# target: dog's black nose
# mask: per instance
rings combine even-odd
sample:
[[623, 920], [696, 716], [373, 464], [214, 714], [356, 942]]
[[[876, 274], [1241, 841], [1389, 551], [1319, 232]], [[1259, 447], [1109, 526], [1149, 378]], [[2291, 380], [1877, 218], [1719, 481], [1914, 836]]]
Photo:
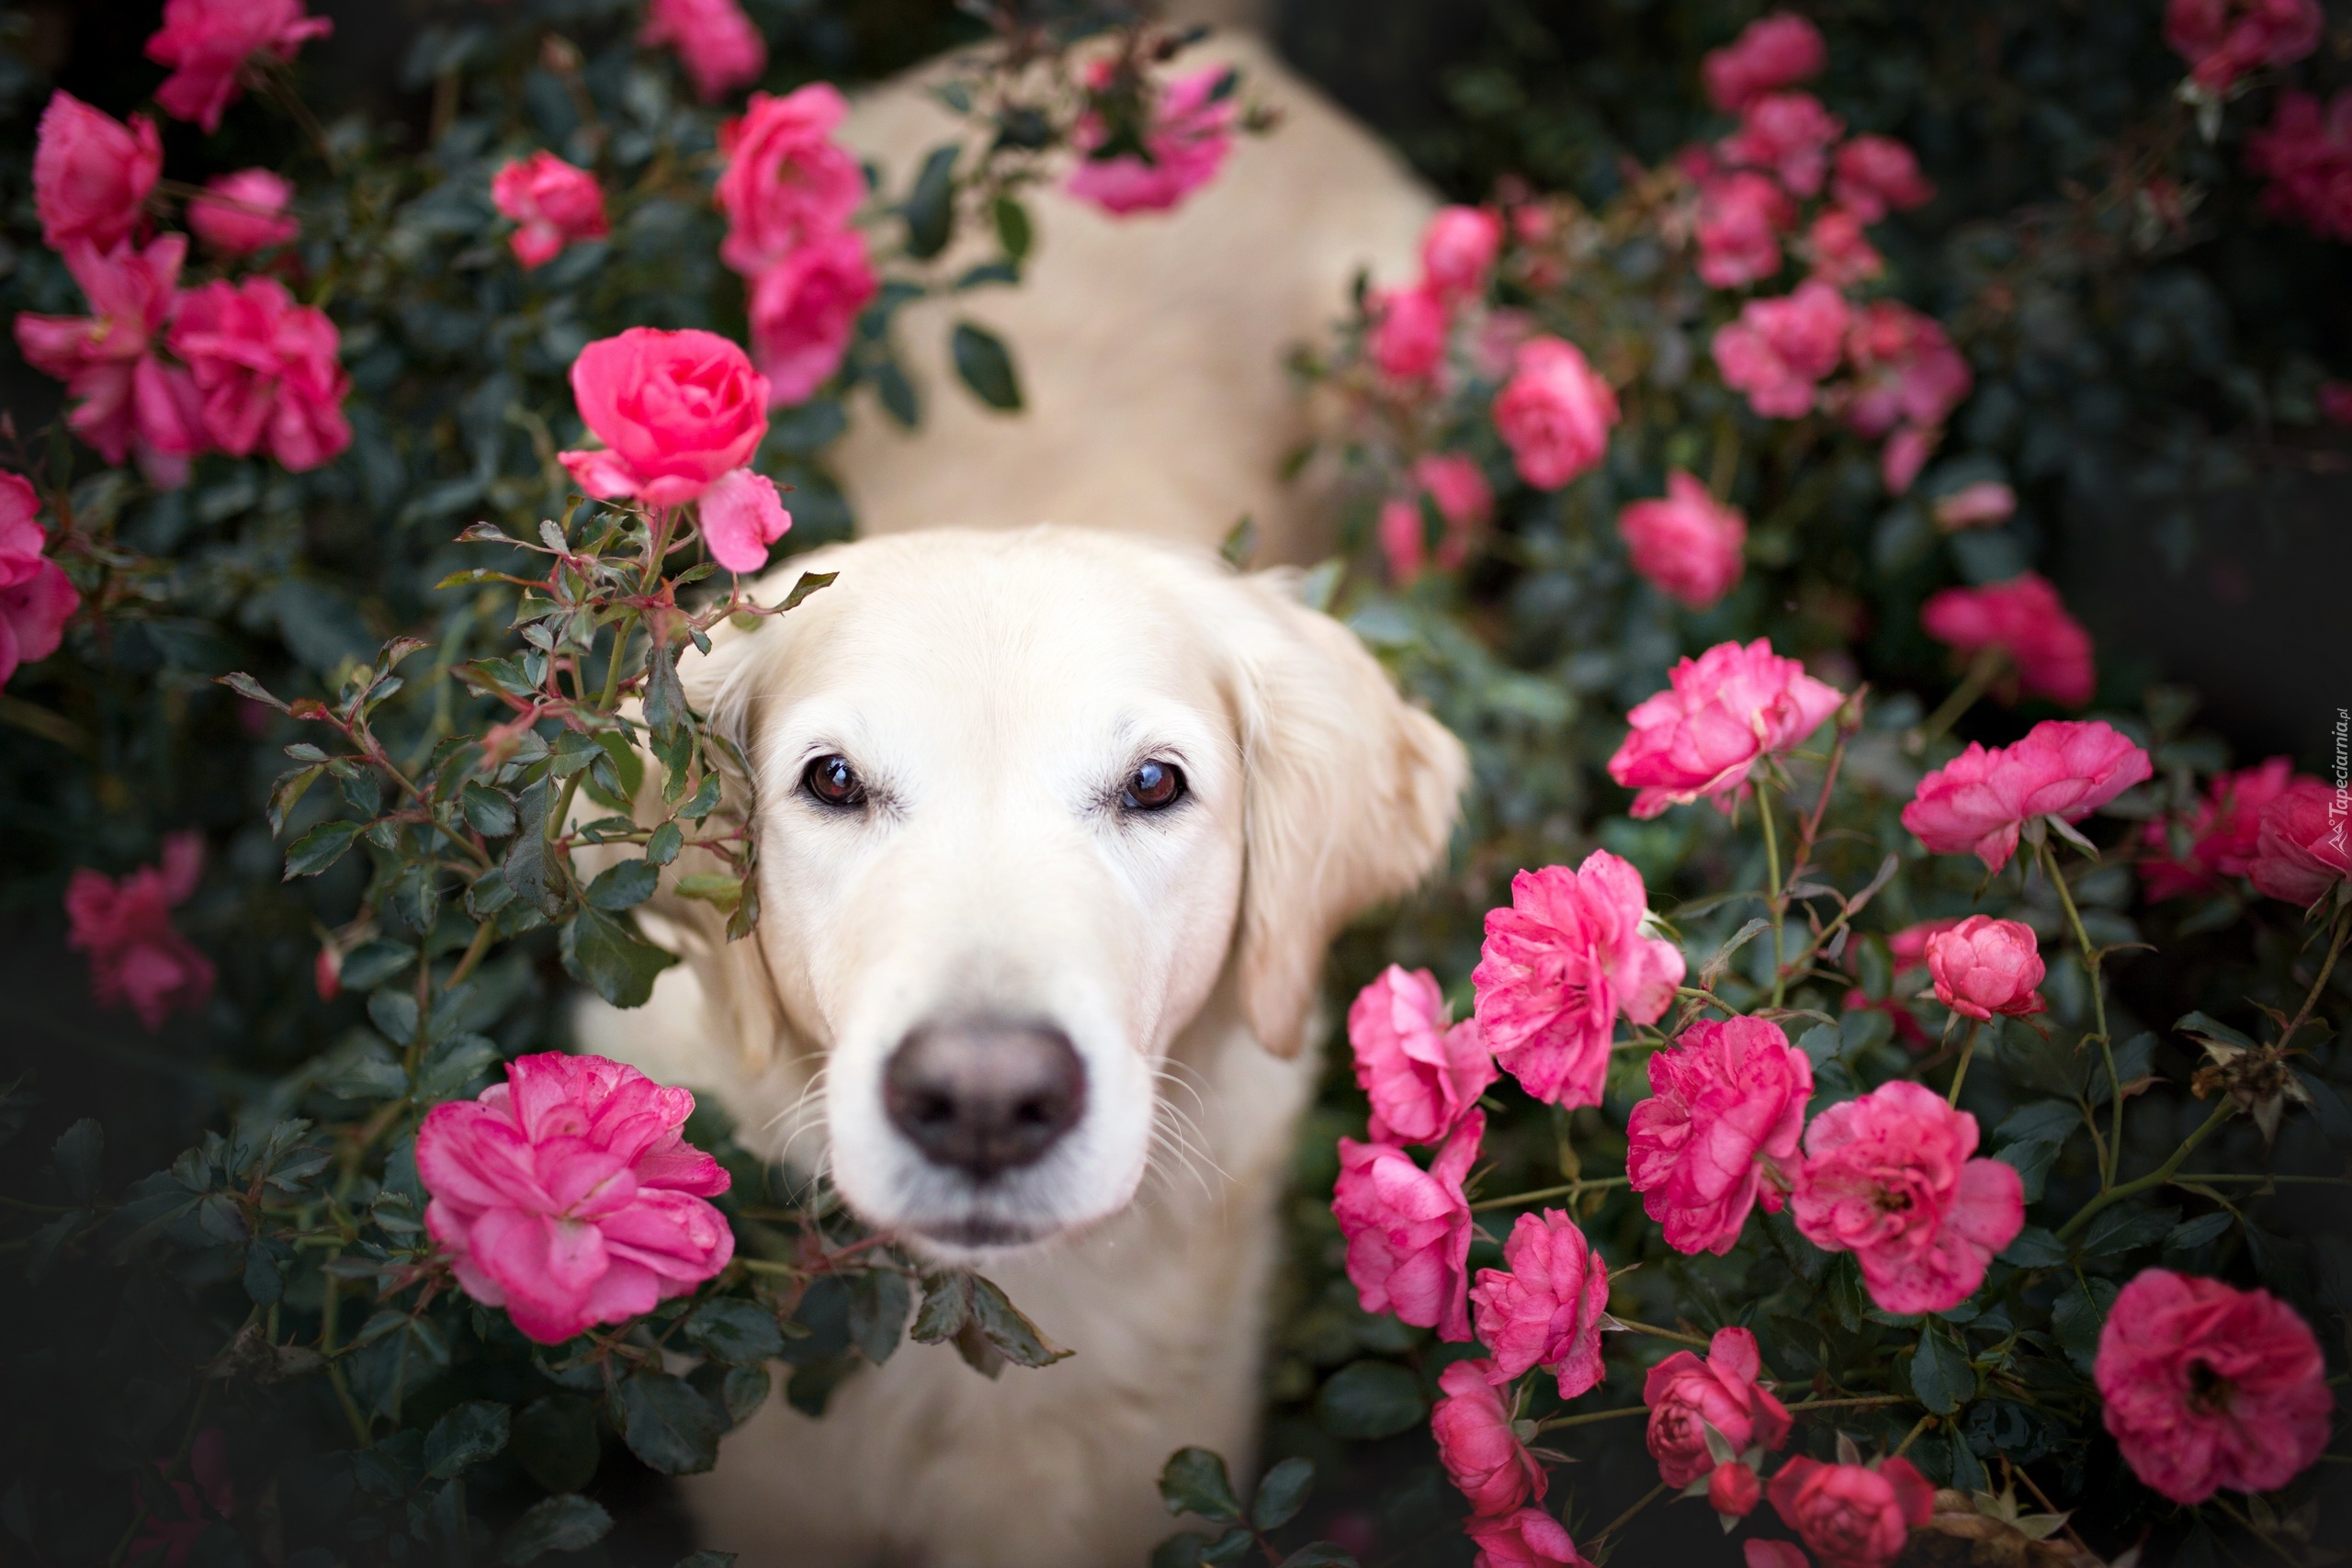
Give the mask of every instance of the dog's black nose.
[[931, 1160], [983, 1179], [1039, 1159], [1081, 1117], [1087, 1090], [1084, 1066], [1067, 1034], [1050, 1025], [989, 1020], [924, 1025], [910, 1032], [886, 1063], [883, 1088], [885, 1108], [892, 1122]]

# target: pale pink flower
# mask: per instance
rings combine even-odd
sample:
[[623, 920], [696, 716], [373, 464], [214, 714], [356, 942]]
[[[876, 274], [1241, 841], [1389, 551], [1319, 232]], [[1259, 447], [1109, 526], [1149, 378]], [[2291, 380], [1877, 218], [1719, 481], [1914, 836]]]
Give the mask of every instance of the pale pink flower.
[[61, 643], [64, 628], [80, 604], [79, 596], [63, 570], [52, 560], [44, 558], [31, 563], [28, 574], [0, 588], [0, 685], [4, 685], [22, 664], [36, 662], [53, 653]]
[[1574, 1398], [1600, 1383], [1605, 1372], [1600, 1336], [1608, 1307], [1609, 1283], [1605, 1263], [1567, 1213], [1547, 1208], [1541, 1215], [1521, 1214], [1503, 1247], [1507, 1270], [1481, 1269], [1470, 1292], [1478, 1337], [1492, 1352], [1497, 1377], [1509, 1382], [1538, 1365], [1555, 1372], [1562, 1398]]
[[729, 227], [719, 249], [722, 262], [746, 276], [756, 276], [786, 260], [802, 246], [842, 229], [864, 199], [866, 186], [857, 160], [832, 139], [848, 108], [845, 98], [828, 83], [811, 83], [782, 96], [754, 92], [742, 115], [721, 123], [718, 142], [724, 164], [713, 197]]
[[1743, 1461], [1734, 1461], [1717, 1466], [1709, 1472], [1706, 1495], [1711, 1507], [1720, 1515], [1735, 1517], [1745, 1517], [1756, 1508], [1762, 1499], [1761, 1484], [1755, 1471]]
[[1618, 399], [1609, 383], [1592, 370], [1579, 348], [1556, 337], [1538, 336], [1520, 345], [1513, 377], [1494, 400], [1492, 416], [1523, 480], [1538, 489], [1555, 489], [1597, 466], [1606, 455], [1610, 430], [1619, 419]]
[[605, 447], [560, 453], [559, 457], [587, 493], [605, 499], [633, 497], [655, 506], [673, 506], [696, 498], [719, 476], [742, 467], [766, 433], [770, 386], [738, 345], [711, 333], [693, 329], [673, 332], [639, 327], [589, 344], [575, 360], [570, 377], [582, 419]]
[[1974, 853], [1994, 872], [2007, 864], [2028, 821], [2047, 815], [2072, 824], [2153, 774], [2144, 750], [2101, 721], [2043, 721], [2012, 747], [1988, 750], [1974, 742], [1942, 768], [1928, 773], [1902, 814], [1902, 821], [1933, 853]]
[[[1092, 155], [1109, 141], [1109, 131], [1097, 113], [1082, 114], [1072, 132], [1071, 144], [1080, 160], [1063, 185], [1067, 193], [1117, 215], [1171, 209], [1215, 178], [1232, 147], [1238, 109], [1230, 93], [1231, 73], [1227, 67], [1216, 65], [1159, 84], [1143, 138], [1151, 161], [1128, 152], [1102, 159]], [[1090, 85], [1099, 90], [1110, 84], [1110, 62], [1098, 62], [1090, 73]]]
[[1419, 251], [1426, 283], [1442, 299], [1453, 302], [1481, 294], [1498, 254], [1503, 238], [1503, 223], [1500, 215], [1487, 209], [1453, 205], [1442, 208], [1424, 229]]
[[1732, 44], [1708, 52], [1702, 62], [1702, 76], [1709, 99], [1718, 110], [1737, 113], [1756, 98], [1819, 73], [1826, 65], [1826, 44], [1817, 28], [1806, 18], [1786, 12], [1776, 12], [1748, 24]]
[[294, 191], [291, 183], [266, 169], [254, 167], [219, 176], [208, 182], [204, 193], [190, 200], [187, 210], [188, 226], [214, 253], [242, 256], [291, 242], [300, 231], [299, 222], [286, 213]]
[[1841, 207], [1826, 207], [1815, 218], [1807, 232], [1805, 248], [1810, 265], [1809, 278], [1838, 289], [1874, 278], [1884, 273], [1884, 259], [1863, 234], [1863, 220]]
[[1752, 100], [1743, 109], [1739, 130], [1717, 143], [1716, 153], [1728, 165], [1770, 171], [1789, 191], [1803, 197], [1819, 193], [1827, 173], [1829, 146], [1843, 134], [1844, 123], [1809, 93], [1778, 91]]
[[1476, 1018], [1498, 1064], [1538, 1100], [1572, 1107], [1600, 1104], [1616, 1018], [1648, 1025], [1663, 1014], [1686, 972], [1682, 953], [1673, 942], [1648, 933], [1649, 912], [1641, 873], [1608, 851], [1594, 850], [1575, 871], [1560, 864], [1515, 874], [1510, 906], [1487, 911], [1480, 960], [1473, 974]]
[[1408, 288], [1374, 290], [1367, 305], [1371, 326], [1367, 345], [1374, 362], [1385, 375], [1400, 381], [1421, 381], [1434, 374], [1443, 358], [1449, 324], [1446, 306], [1432, 288], [1423, 285]]
[[2352, 243], [2352, 87], [2338, 91], [2324, 106], [2312, 94], [2291, 89], [2279, 93], [2271, 126], [2247, 134], [2245, 154], [2246, 167], [2273, 182], [2264, 195], [2264, 206], [2275, 214], [2299, 219], [2323, 238]]
[[1705, 610], [1719, 602], [1742, 575], [1747, 528], [1744, 515], [1736, 508], [1716, 502], [1703, 482], [1678, 468], [1668, 473], [1667, 498], [1631, 502], [1621, 511], [1617, 521], [1634, 570], [1654, 586], [1692, 610]]
[[1436, 1144], [1444, 1138], [1497, 1077], [1497, 1070], [1474, 1019], [1449, 1027], [1445, 1002], [1433, 976], [1426, 970], [1408, 972], [1394, 964], [1363, 989], [1350, 1008], [1347, 1021], [1356, 1078], [1373, 1105], [1369, 1137], [1375, 1143]]
[[2016, 1168], [1997, 1160], [1972, 1157], [1979, 1140], [1976, 1120], [1920, 1083], [1898, 1080], [1823, 1111], [1808, 1128], [1790, 1203], [1798, 1230], [1823, 1251], [1855, 1253], [1871, 1300], [1887, 1312], [1904, 1314], [1948, 1311], [1976, 1292], [1993, 1254], [2010, 1244], [2023, 1225], [2023, 1188]]
[[1932, 594], [1921, 610], [1921, 625], [1927, 632], [1965, 660], [1990, 647], [2003, 650], [2010, 663], [2002, 688], [2012, 696], [2040, 697], [2077, 707], [2091, 701], [2097, 682], [2090, 635], [2066, 610], [2053, 585], [2030, 570], [2003, 582], [1981, 587], [1952, 587]]
[[727, 1191], [731, 1179], [714, 1158], [685, 1143], [680, 1131], [695, 1103], [686, 1089], [658, 1085], [635, 1069], [600, 1057], [545, 1052], [509, 1062], [507, 1083], [489, 1087], [476, 1100], [436, 1104], [426, 1114], [414, 1144], [417, 1170], [429, 1195], [426, 1231], [450, 1255], [458, 1282], [478, 1303], [504, 1309], [521, 1333], [540, 1344], [557, 1344], [597, 1325], [625, 1322], [718, 1274], [734, 1254], [727, 1219], [706, 1200]]
[[645, 23], [637, 36], [639, 46], [651, 48], [667, 43], [673, 47], [697, 94], [704, 102], [717, 102], [736, 89], [758, 81], [767, 66], [766, 40], [734, 0], [651, 0]]
[[2163, 27], [2165, 42], [2191, 63], [2193, 79], [2210, 93], [2222, 94], [2238, 77], [2265, 65], [2284, 66], [2307, 57], [2317, 48], [2326, 22], [2319, 0], [2168, 0]]
[[594, 175], [541, 149], [526, 160], [509, 160], [492, 179], [492, 198], [496, 210], [519, 225], [508, 243], [522, 266], [534, 269], [552, 260], [571, 242], [605, 238], [609, 232], [603, 191]]
[[216, 976], [212, 963], [173, 926], [168, 910], [187, 901], [197, 890], [205, 857], [201, 835], [184, 831], [165, 838], [159, 863], [139, 868], [118, 881], [87, 867], [76, 869], [68, 884], [63, 901], [70, 926], [67, 945], [88, 955], [94, 998], [103, 1006], [127, 1001], [149, 1031], [158, 1030], [170, 1011], [199, 1011], [210, 996]]
[[1331, 1207], [1346, 1242], [1346, 1269], [1366, 1313], [1392, 1313], [1404, 1324], [1434, 1328], [1441, 1339], [1458, 1342], [1469, 1340], [1466, 1264], [1473, 1221], [1461, 1184], [1477, 1157], [1485, 1128], [1484, 1113], [1474, 1109], [1464, 1117], [1426, 1171], [1397, 1146], [1339, 1139], [1340, 1167]]
[[1631, 814], [1641, 819], [1657, 816], [1669, 807], [1709, 797], [1724, 810], [1744, 789], [1752, 768], [1764, 758], [1791, 749], [1819, 727], [1845, 700], [1835, 689], [1805, 674], [1800, 660], [1777, 657], [1765, 638], [1748, 645], [1725, 641], [1678, 664], [1668, 672], [1669, 687], [1637, 705], [1628, 715], [1629, 734], [1606, 765], [1613, 781], [1639, 792]]
[[2002, 524], [2016, 513], [2017, 495], [2009, 485], [1996, 480], [1978, 480], [1935, 500], [1931, 509], [1936, 525], [1948, 532]]
[[1557, 1520], [1539, 1508], [1528, 1507], [1510, 1515], [1476, 1517], [1465, 1522], [1464, 1532], [1478, 1549], [1472, 1568], [1594, 1568], [1578, 1551], [1566, 1529]]
[[748, 306], [752, 356], [768, 381], [770, 407], [785, 407], [803, 402], [835, 374], [846, 354], [860, 313], [878, 290], [878, 281], [868, 260], [864, 235], [852, 227], [812, 237], [754, 279]]
[[187, 246], [184, 235], [162, 235], [141, 252], [126, 242], [103, 255], [81, 240], [68, 245], [64, 262], [90, 301], [92, 316], [74, 318], [20, 313], [12, 329], [20, 350], [30, 365], [66, 382], [67, 396], [77, 400], [67, 424], [114, 466], [134, 454], [152, 483], [167, 490], [187, 482], [189, 457], [204, 449], [207, 439], [198, 388], [186, 369], [166, 362], [155, 352], [156, 341], [180, 298], [175, 288]]
[[40, 120], [33, 163], [33, 195], [45, 244], [62, 253], [77, 241], [102, 254], [111, 250], [141, 225], [143, 205], [161, 174], [162, 150], [156, 126], [147, 117], [133, 115], [127, 126], [62, 90], [53, 93]]
[[1757, 1446], [1777, 1450], [1787, 1438], [1792, 1418], [1773, 1393], [1758, 1383], [1763, 1371], [1758, 1346], [1751, 1330], [1732, 1325], [1714, 1331], [1704, 1361], [1689, 1350], [1678, 1350], [1649, 1370], [1644, 1385], [1643, 1401], [1650, 1409], [1645, 1434], [1646, 1445], [1667, 1486], [1679, 1489], [1717, 1468], [1706, 1439], [1705, 1426], [1712, 1425], [1736, 1454]]
[[1836, 201], [1864, 223], [1876, 223], [1891, 210], [1909, 210], [1932, 199], [1936, 187], [1921, 175], [1916, 156], [1905, 143], [1887, 136], [1867, 133], [1852, 138], [1836, 151], [1832, 190]]
[[2265, 895], [2305, 906], [2314, 903], [2343, 880], [2352, 877], [2352, 812], [2345, 792], [2310, 778], [2292, 781], [2263, 812], [2255, 852], [2246, 871], [2255, 886]]
[[1495, 1384], [1508, 1382], [1488, 1360], [1453, 1361], [1440, 1376], [1441, 1397], [1432, 1407], [1430, 1424], [1442, 1467], [1479, 1517], [1505, 1516], [1544, 1495], [1549, 1478], [1515, 1433], [1504, 1396]]
[[2108, 1427], [2135, 1474], [2151, 1488], [2183, 1506], [2199, 1504], [2222, 1488], [2250, 1493], [2273, 1492], [2315, 1463], [2328, 1445], [2335, 1409], [2324, 1355], [2311, 1327], [2293, 1310], [2263, 1290], [2238, 1290], [2220, 1281], [2151, 1268], [2138, 1274], [2117, 1296], [2102, 1327], [2094, 1371]]
[[1768, 1493], [1781, 1519], [1818, 1555], [1822, 1568], [1886, 1568], [1905, 1550], [1913, 1528], [1926, 1523], [1934, 1513], [1934, 1489], [1906, 1460], [1890, 1457], [1872, 1466], [1824, 1463], [1801, 1455], [1789, 1459], [1773, 1476]]
[[350, 445], [352, 430], [341, 408], [351, 383], [340, 362], [339, 331], [322, 310], [297, 303], [276, 277], [250, 276], [236, 285], [219, 279], [181, 295], [170, 336], [171, 348], [187, 364], [202, 398], [205, 434], [223, 451], [240, 457], [263, 449], [290, 471], [308, 470], [329, 461]]
[[1938, 1001], [1956, 1013], [1984, 1021], [1995, 1015], [2025, 1016], [2045, 1011], [2047, 1005], [2037, 990], [2046, 973], [2033, 930], [2021, 922], [1973, 914], [1927, 939], [1926, 960]]
[[1817, 383], [1838, 367], [1852, 310], [1838, 289], [1817, 279], [1804, 283], [1789, 296], [1747, 301], [1737, 319], [1719, 329], [1712, 341], [1712, 353], [1726, 386], [1746, 393], [1755, 412], [1770, 418], [1796, 418], [1811, 411], [1815, 402]]
[[745, 468], [723, 475], [704, 491], [697, 506], [702, 536], [714, 560], [732, 573], [748, 573], [759, 571], [766, 563], [769, 546], [789, 530], [792, 521], [772, 480]]
[[278, 62], [290, 62], [303, 42], [333, 32], [332, 20], [305, 16], [300, 0], [164, 0], [162, 27], [145, 44], [146, 58], [173, 69], [173, 74], [155, 91], [156, 103], [173, 117], [197, 122], [207, 133], [217, 130], [222, 112], [243, 88], [246, 63], [258, 53]]
[[2163, 821], [2151, 821], [2143, 826], [2139, 868], [2149, 899], [2162, 900], [2218, 886], [2224, 878], [2246, 875], [2258, 854], [2262, 819], [2271, 805], [2295, 784], [2319, 781], [2298, 779], [2290, 759], [2279, 755], [2252, 768], [2216, 775], [2184, 826], [2191, 845], [2184, 857], [2174, 859], [2171, 834]]
[[1737, 288], [1773, 276], [1783, 265], [1779, 238], [1795, 223], [1795, 208], [1784, 189], [1768, 175], [1746, 170], [1707, 176], [1701, 181], [1693, 220], [1693, 236], [1701, 253], [1696, 268], [1702, 279], [1714, 288]]
[[1814, 1080], [1809, 1058], [1791, 1045], [1780, 1026], [1764, 1019], [1738, 1017], [1696, 1021], [1679, 1037], [1676, 1048], [1653, 1053], [1647, 1067], [1652, 1095], [1635, 1105], [1629, 1117], [1627, 1169], [1632, 1188], [1644, 1194], [1645, 1213], [1661, 1224], [1668, 1244], [1679, 1252], [1727, 1254], [1736, 1243], [1750, 1210], [1759, 1200], [1769, 1213], [1781, 1209], [1788, 1171], [1792, 1170]]

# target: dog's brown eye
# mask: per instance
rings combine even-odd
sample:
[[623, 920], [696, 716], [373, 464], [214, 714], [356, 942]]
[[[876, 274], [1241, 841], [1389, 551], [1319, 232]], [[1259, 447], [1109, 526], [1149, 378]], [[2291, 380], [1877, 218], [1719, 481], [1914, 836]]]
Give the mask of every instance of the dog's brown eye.
[[804, 790], [820, 803], [834, 807], [850, 807], [863, 805], [867, 797], [865, 786], [846, 760], [836, 753], [814, 759], [805, 770], [802, 783]]
[[1120, 796], [1120, 804], [1128, 810], [1155, 811], [1165, 809], [1182, 797], [1186, 787], [1182, 773], [1174, 764], [1148, 760], [1137, 768], [1127, 782]]

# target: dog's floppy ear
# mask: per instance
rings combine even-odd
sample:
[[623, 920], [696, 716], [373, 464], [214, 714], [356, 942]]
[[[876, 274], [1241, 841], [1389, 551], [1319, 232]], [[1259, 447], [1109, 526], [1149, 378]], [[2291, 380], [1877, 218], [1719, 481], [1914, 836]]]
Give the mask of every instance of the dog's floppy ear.
[[1231, 650], [1231, 696], [1238, 720], [1244, 775], [1245, 864], [1237, 944], [1239, 998], [1252, 1030], [1269, 1049], [1286, 1057], [1298, 1050], [1329, 942], [1345, 924], [1366, 909], [1408, 890], [1440, 863], [1446, 851], [1468, 770], [1464, 748], [1442, 724], [1403, 700], [1385, 672], [1350, 630], [1293, 600], [1281, 585], [1258, 577], [1238, 585], [1260, 603], [1265, 614]]

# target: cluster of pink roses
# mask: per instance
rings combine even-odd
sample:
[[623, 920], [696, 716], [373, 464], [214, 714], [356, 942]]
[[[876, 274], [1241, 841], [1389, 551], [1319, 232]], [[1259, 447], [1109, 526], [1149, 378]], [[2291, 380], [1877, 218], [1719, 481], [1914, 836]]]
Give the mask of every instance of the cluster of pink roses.
[[2324, 104], [2312, 94], [2290, 89], [2279, 96], [2271, 125], [2248, 134], [2245, 152], [2248, 167], [2272, 181], [2264, 203], [2273, 213], [2299, 219], [2323, 238], [2352, 243], [2352, 88], [2339, 91]]
[[[2141, 874], [2149, 897], [2159, 900], [2221, 887], [2229, 878], [2247, 877], [2258, 892], [2301, 905], [2314, 904], [2352, 872], [2352, 803], [2317, 778], [2294, 773], [2290, 760], [2279, 756], [2255, 767], [2216, 776], [2191, 815], [2176, 825], [2154, 820], [2143, 828]], [[2173, 844], [2176, 829], [2188, 844], [2185, 852], [2175, 854]]]
[[169, 910], [185, 902], [197, 891], [204, 859], [203, 839], [192, 831], [166, 837], [159, 864], [141, 867], [118, 881], [88, 867], [74, 871], [63, 899], [69, 924], [69, 946], [88, 955], [94, 997], [102, 1005], [128, 1002], [150, 1032], [158, 1029], [171, 1010], [199, 1010], [209, 998], [217, 976], [212, 964], [172, 924]]
[[39, 519], [40, 500], [32, 486], [20, 475], [0, 471], [0, 685], [5, 685], [21, 664], [44, 660], [59, 647], [65, 626], [79, 604], [79, 595], [62, 568], [45, 555], [49, 536]]
[[2072, 707], [2090, 702], [2096, 683], [2092, 642], [2087, 632], [2066, 610], [2053, 585], [2029, 570], [2008, 581], [1981, 587], [1954, 587], [1934, 593], [1921, 609], [1923, 629], [1965, 659], [1988, 649], [1998, 649], [2008, 661], [2002, 688], [2014, 697], [2043, 697]]
[[[160, 142], [152, 121], [136, 115], [127, 126], [61, 91], [54, 94], [40, 120], [35, 156], [35, 197], [47, 244], [59, 251], [92, 307], [86, 318], [19, 314], [12, 330], [28, 362], [67, 383], [70, 427], [114, 465], [134, 457], [152, 483], [168, 489], [186, 483], [191, 458], [211, 449], [241, 457], [263, 450], [292, 471], [319, 467], [348, 446], [351, 433], [341, 406], [350, 383], [339, 362], [339, 334], [322, 310], [298, 304], [276, 276], [217, 279], [190, 290], [177, 288], [188, 242], [179, 233], [147, 239], [146, 204], [161, 173]], [[286, 210], [291, 188], [277, 175], [256, 168], [220, 177], [189, 205], [189, 225], [218, 253], [233, 256], [282, 245], [297, 231]], [[160, 41], [191, 17], [275, 14], [275, 8], [209, 6], [173, 0]], [[209, 116], [186, 113], [211, 123], [238, 79], [234, 62], [207, 78]], [[187, 52], [178, 81], [212, 57]]]
[[[2271, 182], [2264, 202], [2274, 214], [2299, 219], [2324, 238], [2352, 243], [2352, 91], [2340, 92], [2326, 104], [2309, 92], [2288, 88], [2278, 95], [2270, 125], [2246, 136], [2246, 166]], [[2164, 25], [2164, 39], [2192, 65], [2185, 94], [2217, 107], [2251, 72], [2293, 65], [2317, 51], [2327, 22], [2319, 0], [2168, 0]]]

